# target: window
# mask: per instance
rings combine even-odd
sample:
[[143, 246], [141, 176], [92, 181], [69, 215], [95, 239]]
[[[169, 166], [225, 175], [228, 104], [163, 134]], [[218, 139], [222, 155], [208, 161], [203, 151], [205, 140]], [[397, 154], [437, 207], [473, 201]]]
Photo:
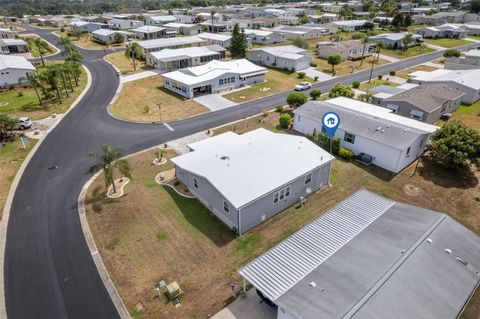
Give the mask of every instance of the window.
[[227, 201], [223, 200], [223, 208], [224, 212], [229, 213], [230, 213], [229, 203]]
[[279, 192], [275, 192], [274, 194], [274, 198], [273, 202], [276, 203], [278, 202], [279, 198]]
[[306, 184], [310, 183], [312, 178], [312, 174], [310, 173], [308, 173], [305, 177], [305, 184]]
[[199, 184], [197, 179], [195, 178], [193, 178], [193, 184], [196, 189], [199, 189]]
[[290, 194], [291, 190], [291, 186], [289, 185], [279, 190], [273, 194], [273, 202], [274, 204], [278, 202], [280, 200], [287, 198]]
[[406, 153], [407, 158], [410, 154], [411, 147], [408, 147]]
[[234, 83], [235, 81], [235, 77], [231, 77], [231, 83]]
[[289, 186], [288, 185], [285, 189], [285, 197], [288, 197], [290, 194], [291, 187]]
[[355, 139], [355, 135], [347, 132], [345, 132], [344, 139], [344, 141], [348, 142], [352, 144], [354, 144]]
[[285, 189], [281, 189], [279, 193], [280, 193], [280, 200], [284, 199], [285, 195]]
[[219, 85], [223, 85], [223, 79], [219, 79]]

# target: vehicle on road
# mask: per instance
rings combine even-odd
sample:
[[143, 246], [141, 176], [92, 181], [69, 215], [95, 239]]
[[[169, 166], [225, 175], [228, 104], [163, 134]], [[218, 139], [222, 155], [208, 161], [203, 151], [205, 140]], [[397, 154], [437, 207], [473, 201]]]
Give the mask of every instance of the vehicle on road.
[[26, 117], [20, 117], [18, 118], [17, 119], [19, 124], [18, 125], [18, 129], [24, 130], [30, 128], [32, 126], [32, 122], [30, 118]]
[[299, 91], [306, 90], [311, 88], [311, 83], [309, 82], [300, 82], [300, 83], [296, 85], [294, 89], [297, 91]]

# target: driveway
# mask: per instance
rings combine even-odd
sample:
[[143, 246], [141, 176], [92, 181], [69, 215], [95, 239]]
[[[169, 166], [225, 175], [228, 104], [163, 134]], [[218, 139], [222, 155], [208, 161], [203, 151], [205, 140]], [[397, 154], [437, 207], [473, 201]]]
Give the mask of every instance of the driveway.
[[305, 73], [307, 77], [314, 78], [317, 76], [319, 82], [328, 80], [333, 78], [333, 77], [329, 75], [319, 71], [312, 67], [310, 67], [308, 68], [300, 71], [298, 72], [303, 72]]
[[201, 96], [200, 96], [196, 98], [193, 100], [203, 105], [208, 108], [212, 111], [220, 110], [223, 109], [237, 105], [237, 103], [235, 103], [217, 94], [209, 94]]
[[246, 297], [240, 297], [229, 305], [213, 316], [212, 319], [276, 319], [277, 315], [277, 308], [271, 307], [264, 303], [260, 303], [260, 299], [257, 295], [254, 288], [248, 291]]

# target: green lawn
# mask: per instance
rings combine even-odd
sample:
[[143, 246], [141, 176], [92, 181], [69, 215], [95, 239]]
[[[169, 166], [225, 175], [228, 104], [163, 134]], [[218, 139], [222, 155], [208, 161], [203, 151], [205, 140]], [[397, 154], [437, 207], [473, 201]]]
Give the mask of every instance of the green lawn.
[[[82, 73], [79, 80], [79, 86], [74, 87], [74, 92], [69, 91], [69, 97], [67, 97], [62, 83], [60, 81], [59, 86], [62, 103], [59, 103], [56, 97], [46, 100], [42, 95], [40, 91], [39, 92], [43, 100], [43, 105], [40, 105], [34, 89], [29, 87], [25, 88], [17, 88], [3, 92], [0, 92], [0, 103], [2, 103], [0, 107], [0, 113], [4, 113], [13, 116], [27, 116], [34, 120], [44, 118], [49, 116], [53, 113], [63, 113], [67, 111], [86, 86], [87, 80], [87, 76], [83, 68], [81, 68]], [[40, 74], [42, 71], [41, 63], [37, 70]], [[53, 63], [60, 63], [58, 62], [46, 62], [46, 66], [50, 65]]]
[[452, 120], [458, 121], [462, 123], [480, 131], [480, 101], [478, 101], [473, 104], [469, 105], [462, 104], [452, 115]]
[[388, 85], [393, 87], [398, 86], [398, 84], [390, 82], [386, 81], [388, 80], [381, 79], [381, 80], [377, 78], [372, 79], [370, 83], [366, 82], [361, 83], [358, 89], [358, 90], [365, 91], [366, 91], [371, 88], [374, 87], [382, 85]]
[[428, 48], [423, 48], [423, 49], [418, 46], [414, 46], [416, 47], [412, 47], [408, 48], [404, 53], [400, 50], [396, 50], [384, 49], [381, 51], [381, 54], [395, 58], [399, 59], [403, 59], [412, 57], [423, 54], [429, 53], [434, 51], [436, 50], [426, 47]]
[[[30, 37], [22, 37], [27, 43], [31, 54], [33, 55], [31, 56], [37, 58], [41, 56], [40, 55], [38, 48], [34, 43], [37, 38], [37, 37], [32, 36]], [[55, 52], [57, 50], [47, 43], [47, 45], [46, 52], [43, 52], [43, 56], [48, 55]], [[44, 40], [41, 41], [45, 42]]]
[[461, 39], [456, 39], [443, 38], [439, 39], [424, 39], [424, 42], [430, 44], [442, 47], [449, 48], [457, 47], [466, 45], [473, 44], [473, 42]]

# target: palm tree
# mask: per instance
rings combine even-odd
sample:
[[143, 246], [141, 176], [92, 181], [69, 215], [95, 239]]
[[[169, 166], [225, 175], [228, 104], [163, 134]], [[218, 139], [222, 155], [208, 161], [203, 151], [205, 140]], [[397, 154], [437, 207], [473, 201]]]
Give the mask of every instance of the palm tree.
[[362, 36], [361, 42], [363, 45], [361, 60], [360, 66], [364, 65], [363, 64], [364, 57], [365, 55], [365, 51], [366, 47], [370, 40], [369, 38], [369, 34], [368, 29], [363, 37]]
[[114, 193], [116, 193], [115, 180], [114, 175], [116, 170], [120, 171], [125, 177], [131, 178], [131, 168], [129, 163], [126, 159], [121, 159], [122, 155], [121, 150], [114, 148], [112, 148], [108, 145], [104, 144], [102, 147], [102, 153], [90, 153], [89, 156], [96, 159], [98, 162], [90, 167], [87, 173], [91, 174], [95, 173], [101, 169], [104, 174], [105, 184], [107, 189], [111, 185]]
[[40, 86], [40, 78], [37, 73], [28, 73], [27, 71], [26, 76], [27, 80], [28, 80], [34, 89], [36, 94], [39, 101], [39, 105], [42, 105], [42, 100], [39, 94], [38, 89], [37, 87]]
[[214, 33], [215, 32], [214, 29], [214, 17], [217, 12], [217, 10], [214, 6], [213, 8], [211, 8], [210, 12], [210, 16], [212, 28], [212, 32]]
[[44, 80], [56, 91], [59, 102], [61, 104], [62, 102], [59, 89], [58, 86], [59, 70], [54, 66], [48, 66], [45, 71], [41, 75]]
[[131, 42], [127, 47], [125, 52], [125, 56], [132, 59], [134, 69], [136, 72], [136, 59], [141, 59], [142, 57], [142, 52], [140, 46], [137, 42]]
[[408, 49], [408, 47], [413, 41], [413, 36], [409, 33], [408, 32], [402, 40], [402, 50], [404, 54]]
[[43, 55], [45, 49], [45, 52], [48, 48], [48, 44], [42, 39], [38, 37], [37, 37], [34, 42], [34, 43], [37, 48], [39, 52], [43, 68], [45, 66]]
[[383, 41], [378, 41], [380, 42], [377, 42], [375, 50], [376, 50], [377, 56], [376, 58], [374, 54], [371, 56], [373, 57], [372, 64], [370, 72], [369, 79], [368, 83], [370, 83], [372, 78], [374, 66], [375, 64], [379, 59], [380, 53], [382, 51], [380, 50], [385, 48], [385, 45]]
[[58, 67], [57, 67], [60, 77], [62, 80], [62, 81], [66, 95], [66, 97], [69, 97], [69, 95], [66, 82], [65, 77], [66, 70], [63, 65], [58, 65]]

